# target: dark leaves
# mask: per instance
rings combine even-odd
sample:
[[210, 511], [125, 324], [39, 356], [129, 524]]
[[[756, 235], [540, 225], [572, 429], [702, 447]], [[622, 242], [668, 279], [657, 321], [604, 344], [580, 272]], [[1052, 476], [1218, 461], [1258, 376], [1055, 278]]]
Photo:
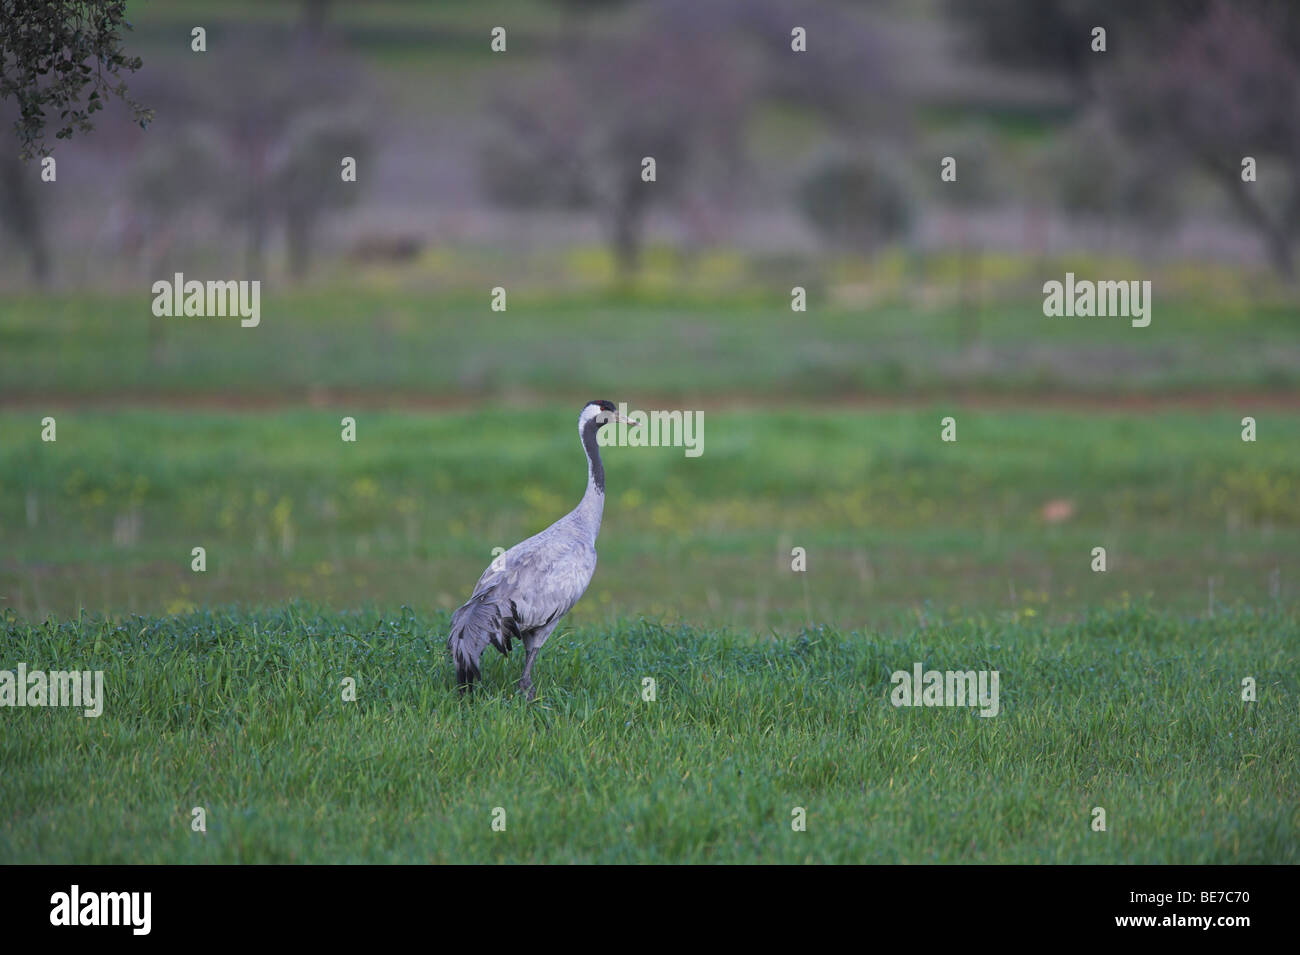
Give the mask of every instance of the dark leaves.
[[19, 141], [19, 156], [25, 160], [48, 153], [45, 108], [59, 110], [60, 126], [53, 134], [56, 139], [70, 139], [75, 132], [87, 133], [93, 128], [90, 116], [104, 107], [104, 93], [120, 98], [130, 108], [133, 120], [145, 127], [153, 113], [130, 97], [122, 74], [137, 71], [141, 65], [140, 57], [128, 57], [122, 49], [121, 32], [131, 28], [125, 18], [126, 0], [45, 0], [39, 3], [19, 2], [0, 3], [0, 100], [13, 96], [19, 108], [19, 118], [13, 125]]

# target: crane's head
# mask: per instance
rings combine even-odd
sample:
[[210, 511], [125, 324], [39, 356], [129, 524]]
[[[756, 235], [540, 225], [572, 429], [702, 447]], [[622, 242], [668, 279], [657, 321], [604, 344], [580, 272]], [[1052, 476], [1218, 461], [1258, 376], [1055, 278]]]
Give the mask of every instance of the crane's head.
[[586, 428], [594, 419], [596, 430], [611, 422], [620, 421], [635, 427], [638, 423], [619, 413], [617, 407], [611, 402], [607, 400], [592, 400], [585, 405], [580, 415], [579, 427], [580, 431]]

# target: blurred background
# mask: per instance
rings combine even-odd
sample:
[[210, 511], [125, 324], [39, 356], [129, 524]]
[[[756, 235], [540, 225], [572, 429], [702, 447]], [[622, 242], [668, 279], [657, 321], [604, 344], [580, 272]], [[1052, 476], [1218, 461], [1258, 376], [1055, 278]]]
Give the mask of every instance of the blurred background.
[[[1300, 205], [1300, 9], [1282, 0], [1091, 4], [1075, 0], [439, 0], [261, 0], [130, 2], [131, 95], [156, 113], [147, 131], [111, 102], [90, 134], [58, 142], [56, 183], [7, 148], [0, 155], [0, 607], [13, 614], [156, 611], [301, 598], [342, 606], [456, 607], [491, 556], [573, 507], [585, 479], [573, 418], [589, 398], [705, 412], [705, 454], [690, 460], [677, 449], [607, 449], [610, 493], [597, 576], [576, 620], [648, 615], [775, 630], [814, 622], [926, 625], [953, 613], [1067, 617], [1137, 599], [1204, 614], [1223, 604], [1292, 602], [1300, 523], [1300, 329], [1295, 268]], [[262, 323], [153, 317], [151, 284], [181, 271], [187, 279], [259, 279]], [[1153, 282], [1152, 323], [1043, 317], [1042, 284], [1065, 276]], [[1091, 572], [1092, 547], [1108, 547], [1108, 573]], [[939, 442], [943, 416], [957, 418], [958, 442]], [[356, 444], [338, 438], [343, 415], [358, 420]], [[794, 546], [808, 549], [808, 573], [790, 572]], [[357, 182], [340, 180], [340, 157], [357, 158]], [[57, 418], [57, 442], [40, 441], [42, 417]], [[641, 157], [656, 157], [657, 181], [641, 182]], [[206, 573], [190, 570], [192, 546], [208, 551]], [[1258, 442], [1240, 440], [1245, 415], [1258, 420]], [[807, 312], [790, 310], [793, 286], [807, 290]], [[207, 53], [190, 50], [194, 26], [206, 28]], [[507, 311], [490, 309], [495, 286], [508, 291]], [[946, 156], [956, 158], [956, 182], [939, 179]], [[1257, 181], [1241, 181], [1245, 156], [1257, 160]], [[1092, 51], [1094, 26], [1106, 28], [1106, 51]], [[795, 27], [806, 30], [806, 53], [790, 49]], [[505, 28], [505, 52], [492, 52], [492, 28]]]

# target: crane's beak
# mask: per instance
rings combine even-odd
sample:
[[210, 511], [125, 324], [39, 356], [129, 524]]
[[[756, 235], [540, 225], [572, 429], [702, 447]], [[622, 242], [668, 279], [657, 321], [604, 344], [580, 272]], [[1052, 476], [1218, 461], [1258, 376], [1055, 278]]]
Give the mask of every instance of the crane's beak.
[[632, 427], [640, 427], [638, 422], [615, 411], [607, 411], [605, 414], [605, 423], [610, 423], [621, 422], [627, 424]]

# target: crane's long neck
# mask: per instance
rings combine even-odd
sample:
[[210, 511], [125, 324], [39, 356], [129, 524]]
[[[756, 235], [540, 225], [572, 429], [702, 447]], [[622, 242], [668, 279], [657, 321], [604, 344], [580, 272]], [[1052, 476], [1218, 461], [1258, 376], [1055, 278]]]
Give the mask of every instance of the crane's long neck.
[[581, 501], [573, 513], [578, 523], [588, 532], [593, 544], [599, 531], [605, 496], [605, 474], [596, 437], [600, 424], [593, 418], [585, 424], [580, 433], [583, 447], [589, 463], [587, 489]]

